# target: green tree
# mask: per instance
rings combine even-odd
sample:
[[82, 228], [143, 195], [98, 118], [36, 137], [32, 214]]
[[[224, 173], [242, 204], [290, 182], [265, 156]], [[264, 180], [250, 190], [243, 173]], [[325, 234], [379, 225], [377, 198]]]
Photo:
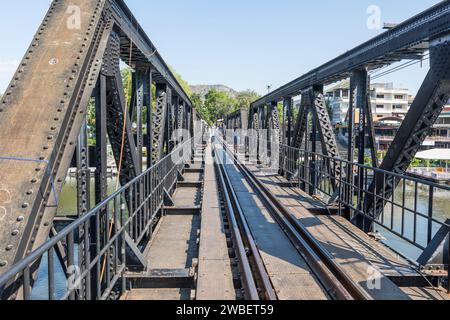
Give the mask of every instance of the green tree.
[[213, 123], [220, 119], [224, 118], [226, 115], [234, 111], [236, 107], [237, 103], [236, 99], [235, 99], [228, 94], [224, 92], [220, 92], [216, 90], [212, 89], [208, 93], [205, 98], [204, 106], [209, 117], [208, 122]]
[[238, 93], [236, 96], [236, 106], [235, 104], [236, 109], [247, 109], [249, 108], [251, 103], [255, 101], [261, 97], [259, 94], [254, 91], [250, 90], [249, 90]]
[[421, 167], [420, 166], [422, 165], [422, 161], [420, 159], [414, 158], [414, 159], [411, 163], [411, 168]]
[[125, 95], [126, 105], [130, 105], [131, 96], [132, 84], [132, 72], [131, 68], [125, 68], [121, 70], [121, 73], [124, 91]]
[[211, 125], [213, 122], [210, 115], [208, 110], [205, 106], [204, 100], [202, 98], [200, 94], [192, 94], [191, 99], [193, 106], [199, 113], [202, 119], [203, 119]]

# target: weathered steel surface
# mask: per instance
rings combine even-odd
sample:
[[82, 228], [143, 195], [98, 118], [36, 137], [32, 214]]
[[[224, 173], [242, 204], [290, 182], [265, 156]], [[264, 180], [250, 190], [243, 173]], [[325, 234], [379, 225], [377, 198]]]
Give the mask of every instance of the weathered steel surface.
[[[65, 177], [74, 149], [87, 103], [96, 84], [104, 48], [103, 36], [107, 34], [107, 15], [103, 15], [106, 0], [92, 1], [73, 0], [73, 1], [54, 1], [16, 73], [1, 103], [0, 130], [0, 224], [0, 273], [24, 256], [32, 247], [46, 240], [54, 212], [53, 208], [57, 205], [57, 196]], [[73, 20], [79, 18], [79, 24]]]
[[[295, 217], [305, 225], [308, 229], [323, 245], [354, 280], [361, 284], [374, 299], [387, 300], [430, 299], [429, 290], [408, 287], [400, 288], [391, 281], [389, 277], [403, 277], [418, 276], [412, 265], [388, 248], [372, 239], [365, 233], [353, 225], [343, 217], [320, 215], [315, 215], [310, 212], [310, 203], [314, 201], [318, 205], [316, 201], [312, 200], [308, 195], [297, 188], [280, 187], [278, 183], [286, 180], [279, 176], [265, 176], [261, 173], [259, 177], [265, 184], [292, 213]], [[379, 277], [380, 289], [368, 287], [369, 284], [374, 284], [371, 277], [376, 273]], [[249, 167], [255, 172], [260, 171], [254, 166]], [[439, 297], [435, 293], [434, 298]]]

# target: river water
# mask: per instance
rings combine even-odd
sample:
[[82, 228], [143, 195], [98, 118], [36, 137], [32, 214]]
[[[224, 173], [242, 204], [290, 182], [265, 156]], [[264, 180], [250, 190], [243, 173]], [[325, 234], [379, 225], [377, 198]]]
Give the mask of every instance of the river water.
[[[429, 187], [424, 185], [419, 184], [417, 190], [417, 204], [415, 200], [415, 185], [407, 183], [404, 189], [401, 183], [394, 194], [395, 203], [399, 205], [392, 209], [392, 205], [388, 204], [385, 208], [384, 225], [399, 233], [404, 229], [404, 236], [410, 240], [414, 240], [414, 231], [416, 234], [416, 243], [424, 247], [427, 247], [428, 223], [429, 220], [416, 214], [416, 227], [414, 227], [415, 218], [412, 212], [415, 211], [426, 217], [430, 216], [430, 203], [432, 207], [431, 215], [434, 219], [443, 223], [450, 218], [450, 192], [442, 189], [435, 189], [433, 196], [430, 201], [429, 193]], [[415, 260], [418, 258], [422, 251], [396, 236], [387, 230], [378, 229], [386, 239], [385, 243], [410, 259]], [[438, 231], [441, 225], [437, 223], [432, 223], [433, 236]], [[403, 194], [404, 196], [404, 210], [401, 206], [403, 205]], [[394, 214], [392, 218], [392, 210]]]

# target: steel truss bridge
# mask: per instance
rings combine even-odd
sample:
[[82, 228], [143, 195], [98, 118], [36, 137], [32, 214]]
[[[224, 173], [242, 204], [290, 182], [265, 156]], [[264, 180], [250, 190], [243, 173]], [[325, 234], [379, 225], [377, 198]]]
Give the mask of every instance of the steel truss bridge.
[[[437, 193], [450, 191], [450, 187], [409, 176], [406, 171], [450, 96], [450, 1], [444, 1], [274, 91], [226, 118], [224, 136], [209, 142], [205, 134], [207, 129], [189, 98], [123, 0], [54, 0], [2, 99], [0, 109], [0, 298], [13, 300], [46, 299], [94, 300], [183, 299], [263, 300], [288, 299], [447, 299], [449, 260], [449, 224], [433, 216], [434, 197]], [[430, 69], [385, 159], [377, 159], [370, 101], [370, 72], [403, 60], [421, 60], [429, 53]], [[347, 149], [339, 147], [326, 105], [324, 86], [350, 77], [350, 101]], [[77, 211], [70, 217], [58, 216], [59, 198], [69, 170], [76, 167]], [[380, 228], [421, 252], [416, 262], [406, 258], [376, 240]], [[108, 194], [108, 145], [114, 156], [119, 189]], [[125, 94], [120, 65], [125, 64], [132, 68], [130, 97]], [[427, 191], [427, 210], [418, 207], [419, 189]], [[405, 194], [414, 194], [414, 204], [406, 203]], [[235, 140], [234, 128], [242, 129], [239, 141]], [[371, 166], [365, 163], [366, 150], [370, 150]], [[91, 169], [94, 168], [94, 189], [91, 193]], [[292, 104], [295, 96], [302, 97], [299, 106]], [[88, 126], [88, 118], [95, 118], [94, 126]], [[359, 124], [354, 123], [359, 109]]]

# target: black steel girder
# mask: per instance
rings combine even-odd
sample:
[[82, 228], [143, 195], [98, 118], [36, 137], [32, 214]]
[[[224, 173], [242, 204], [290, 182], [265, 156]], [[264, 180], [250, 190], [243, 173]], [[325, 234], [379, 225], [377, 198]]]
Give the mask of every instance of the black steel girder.
[[[123, 184], [140, 172], [136, 149], [123, 94], [118, 61], [120, 56], [126, 62], [130, 62], [135, 69], [153, 69], [156, 82], [165, 83], [191, 108], [191, 102], [158, 52], [138, 24], [122, 0], [59, 0], [52, 3], [33, 41], [0, 103], [0, 214], [0, 242], [6, 245], [0, 249], [0, 275], [47, 239], [58, 204], [58, 199], [74, 154], [81, 127], [86, 118], [87, 108], [101, 70], [103, 74], [100, 79], [102, 109], [96, 112], [102, 118], [96, 131], [102, 135], [97, 155], [104, 155], [106, 142], [104, 117], [106, 113], [108, 131], [116, 159], [123, 160], [120, 179]], [[102, 69], [109, 61], [103, 61], [110, 36], [114, 29], [115, 34], [114, 71]], [[104, 197], [104, 179], [106, 163], [103, 158], [97, 164], [103, 168], [97, 172], [98, 200]], [[79, 6], [81, 13], [80, 27], [72, 27], [67, 24], [70, 13], [69, 6]], [[119, 159], [123, 139], [125, 141], [123, 159]], [[145, 87], [149, 90], [151, 82], [147, 74]], [[122, 140], [122, 129], [125, 122], [126, 126], [125, 136]], [[81, 212], [88, 206], [86, 202]]]
[[[379, 169], [398, 174], [404, 174], [411, 163], [430, 130], [436, 121], [444, 107], [450, 99], [450, 34], [435, 40], [431, 42], [430, 55], [430, 60], [431, 64], [430, 69], [423, 83], [385, 157]], [[381, 194], [384, 199], [389, 199], [392, 195], [399, 181], [391, 176], [387, 178], [383, 178], [383, 173], [377, 173], [370, 189], [372, 193]], [[376, 220], [379, 216], [385, 203], [384, 201], [380, 200], [374, 203], [373, 197], [367, 197], [365, 205], [365, 211]], [[371, 221], [359, 215], [355, 218], [355, 222], [366, 231], [371, 230], [373, 226]]]

